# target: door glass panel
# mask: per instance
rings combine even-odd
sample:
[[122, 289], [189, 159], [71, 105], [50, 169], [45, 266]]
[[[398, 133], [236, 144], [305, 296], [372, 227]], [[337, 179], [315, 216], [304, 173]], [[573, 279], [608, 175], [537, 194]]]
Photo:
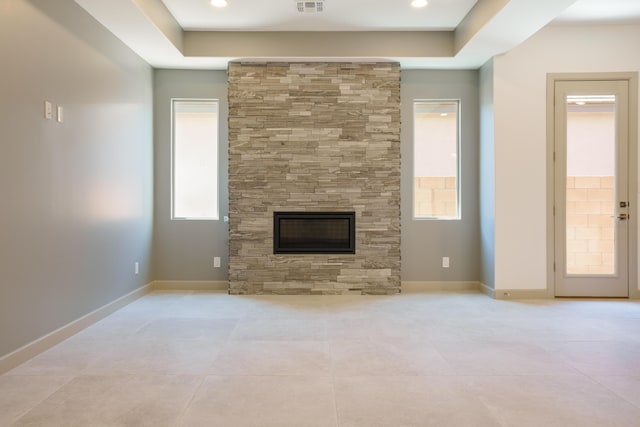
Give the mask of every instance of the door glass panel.
[[616, 145], [616, 99], [614, 95], [580, 96], [571, 95], [566, 98], [567, 135], [566, 218], [566, 275], [616, 275], [616, 234], [615, 219]]

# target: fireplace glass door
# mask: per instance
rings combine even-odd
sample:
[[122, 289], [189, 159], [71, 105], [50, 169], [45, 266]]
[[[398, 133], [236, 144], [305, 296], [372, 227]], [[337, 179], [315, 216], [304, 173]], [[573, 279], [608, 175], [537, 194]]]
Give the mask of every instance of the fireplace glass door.
[[293, 253], [355, 253], [355, 212], [274, 212], [274, 254]]

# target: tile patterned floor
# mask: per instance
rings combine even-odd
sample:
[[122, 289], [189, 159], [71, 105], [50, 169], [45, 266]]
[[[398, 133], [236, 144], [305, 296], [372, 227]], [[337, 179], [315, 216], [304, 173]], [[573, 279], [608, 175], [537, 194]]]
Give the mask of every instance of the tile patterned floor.
[[547, 426], [640, 426], [640, 302], [591, 300], [498, 301], [476, 293], [410, 293], [388, 297], [360, 296], [235, 296], [211, 292], [155, 292], [138, 300], [59, 345], [0, 377], [0, 426], [219, 426], [223, 427], [398, 426]]

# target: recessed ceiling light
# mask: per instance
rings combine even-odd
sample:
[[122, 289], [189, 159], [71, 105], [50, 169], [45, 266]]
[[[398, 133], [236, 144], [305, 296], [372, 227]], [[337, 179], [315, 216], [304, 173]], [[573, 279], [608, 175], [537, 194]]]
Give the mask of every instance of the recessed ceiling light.
[[417, 8], [421, 8], [427, 6], [428, 2], [427, 0], [412, 0], [411, 3], [412, 7]]
[[216, 7], [223, 7], [227, 6], [227, 1], [225, 0], [211, 0], [211, 5], [215, 6]]

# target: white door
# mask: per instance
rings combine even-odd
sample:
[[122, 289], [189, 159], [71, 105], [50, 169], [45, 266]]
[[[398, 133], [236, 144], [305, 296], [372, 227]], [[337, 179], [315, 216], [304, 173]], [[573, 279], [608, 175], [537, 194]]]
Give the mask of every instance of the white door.
[[555, 296], [588, 297], [628, 297], [629, 287], [629, 218], [631, 210], [629, 199], [629, 92], [629, 83], [625, 80], [613, 81], [556, 81], [554, 91], [555, 189]]

